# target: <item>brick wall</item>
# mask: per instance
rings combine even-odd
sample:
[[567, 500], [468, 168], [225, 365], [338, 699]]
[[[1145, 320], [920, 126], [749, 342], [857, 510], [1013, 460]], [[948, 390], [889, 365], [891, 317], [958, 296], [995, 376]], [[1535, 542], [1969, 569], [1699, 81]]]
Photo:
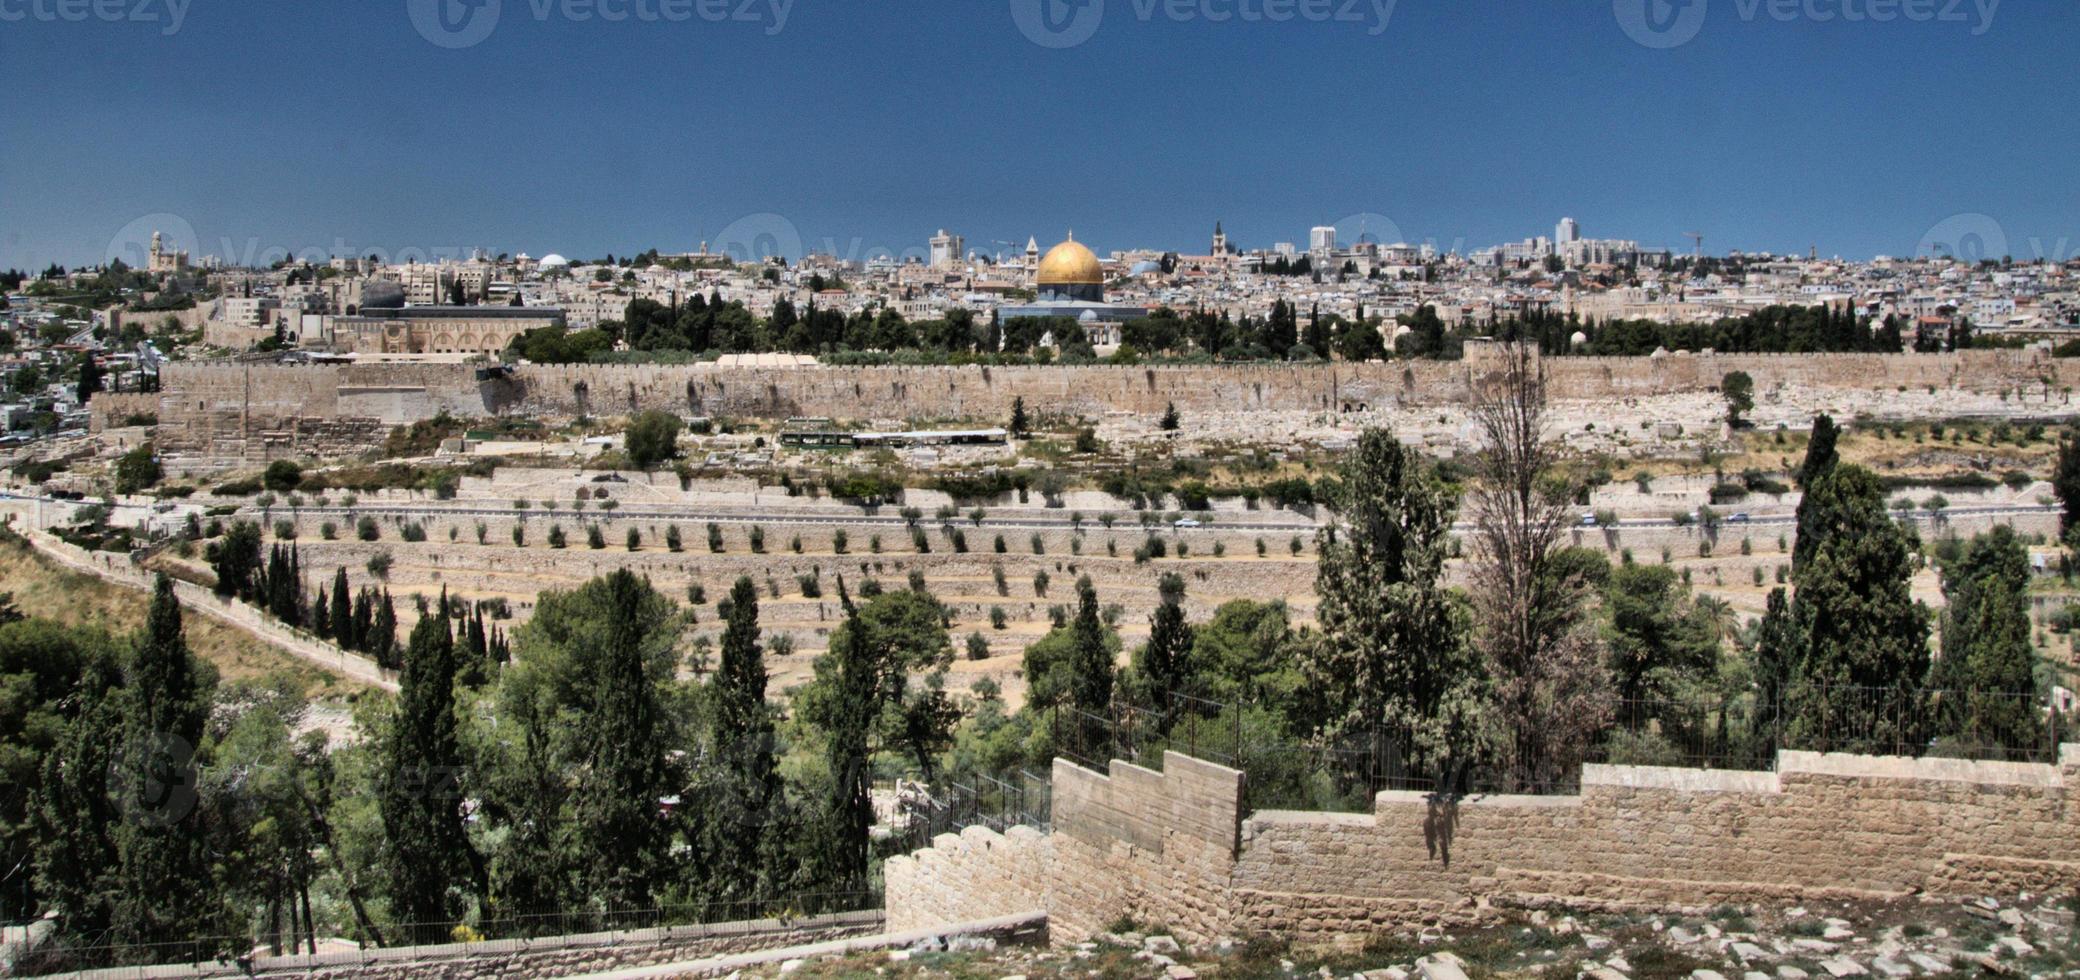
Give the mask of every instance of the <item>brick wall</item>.
[[[1053, 834], [1019, 836], [1020, 868], [1043, 866], [1037, 875], [1004, 885], [1000, 861], [994, 885], [1047, 908], [1058, 939], [1073, 940], [1126, 915], [1196, 939], [1274, 933], [1311, 945], [1351, 945], [1382, 929], [1475, 920], [1500, 907], [1701, 908], [1729, 902], [2041, 890], [2080, 882], [2080, 860], [2071, 847], [2080, 826], [2080, 746], [2067, 745], [2058, 765], [1781, 753], [1775, 772], [1726, 772], [1595, 765], [1584, 769], [1582, 795], [1569, 797], [1484, 796], [1445, 802], [1415, 793], [1381, 793], [1371, 814], [1241, 812], [1239, 772], [1171, 754], [1161, 775], [1116, 761], [1106, 777], [1057, 761]], [[923, 892], [967, 887], [968, 852], [937, 848], [912, 860], [931, 875], [889, 877], [890, 919], [914, 923], [939, 915]]]

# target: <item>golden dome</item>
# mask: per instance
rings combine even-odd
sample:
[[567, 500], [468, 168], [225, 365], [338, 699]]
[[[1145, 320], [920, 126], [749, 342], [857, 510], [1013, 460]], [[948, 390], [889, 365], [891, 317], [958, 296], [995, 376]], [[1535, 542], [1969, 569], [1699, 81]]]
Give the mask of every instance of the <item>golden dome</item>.
[[1098, 259], [1088, 248], [1074, 241], [1073, 236], [1050, 250], [1040, 263], [1037, 282], [1042, 285], [1060, 285], [1103, 284], [1104, 276]]

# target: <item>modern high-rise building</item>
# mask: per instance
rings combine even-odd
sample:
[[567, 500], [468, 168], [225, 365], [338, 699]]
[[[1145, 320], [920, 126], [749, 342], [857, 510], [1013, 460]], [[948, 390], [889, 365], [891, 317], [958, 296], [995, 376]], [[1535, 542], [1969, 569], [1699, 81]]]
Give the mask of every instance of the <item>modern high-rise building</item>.
[[1564, 217], [1559, 222], [1556, 231], [1555, 241], [1558, 245], [1563, 246], [1580, 240], [1580, 227], [1577, 221], [1570, 217]]
[[1337, 244], [1337, 229], [1332, 226], [1319, 226], [1312, 229], [1310, 235], [1310, 252], [1334, 252]]

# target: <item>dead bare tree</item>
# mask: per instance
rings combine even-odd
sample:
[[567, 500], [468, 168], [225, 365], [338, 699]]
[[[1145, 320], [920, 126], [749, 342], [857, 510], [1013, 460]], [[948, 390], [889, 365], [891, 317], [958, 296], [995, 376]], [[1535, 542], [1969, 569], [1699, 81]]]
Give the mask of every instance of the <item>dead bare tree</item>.
[[1487, 442], [1471, 497], [1476, 536], [1471, 579], [1477, 642], [1494, 688], [1494, 743], [1505, 780], [1513, 790], [1555, 785], [1572, 777], [1612, 715], [1612, 690], [1589, 614], [1590, 588], [1578, 566], [1554, 560], [1569, 524], [1575, 490], [1560, 469], [1557, 446], [1546, 437], [1547, 375], [1534, 350], [1523, 342], [1502, 343], [1492, 371], [1473, 378], [1473, 416]]

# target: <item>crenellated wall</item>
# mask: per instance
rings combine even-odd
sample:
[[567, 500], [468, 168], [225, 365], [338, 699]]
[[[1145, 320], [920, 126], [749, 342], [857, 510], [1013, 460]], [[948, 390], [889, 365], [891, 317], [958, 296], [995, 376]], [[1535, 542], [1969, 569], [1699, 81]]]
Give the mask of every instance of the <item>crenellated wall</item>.
[[1586, 909], [1695, 908], [1750, 901], [1986, 894], [2071, 888], [2080, 880], [2080, 745], [2066, 745], [2058, 765], [1781, 753], [1774, 772], [1735, 772], [1592, 765], [1585, 768], [1579, 797], [1482, 796], [1453, 801], [1412, 793], [1381, 793], [1371, 814], [1242, 812], [1241, 773], [1171, 753], [1161, 774], [1116, 761], [1106, 777], [1057, 761], [1053, 833], [1015, 832], [979, 854], [970, 838], [889, 863], [889, 921], [919, 927], [945, 915], [946, 898], [980, 890], [1049, 910], [1057, 941], [1074, 941], [1123, 916], [1161, 925], [1193, 940], [1275, 933], [1309, 945], [1353, 945], [1382, 930], [1480, 919], [1499, 907], [1552, 906]]
[[[764, 418], [822, 416], [843, 419], [970, 419], [1006, 417], [1018, 397], [1034, 410], [1100, 418], [1111, 412], [1155, 416], [1172, 403], [1185, 413], [1354, 411], [1462, 403], [1486, 356], [1476, 350], [1467, 361], [1289, 365], [773, 368], [642, 365], [520, 366], [509, 376], [477, 380], [478, 366], [446, 364], [280, 365], [181, 361], [164, 368], [159, 411], [162, 444], [176, 452], [254, 460], [294, 452], [321, 452], [398, 424], [429, 418], [441, 410], [468, 417], [515, 413], [612, 416], [651, 408], [684, 414]], [[1735, 369], [1751, 374], [1763, 399], [1777, 391], [1958, 391], [1984, 395], [2015, 393], [2015, 408], [2066, 401], [2065, 391], [2080, 380], [2080, 365], [2035, 351], [1998, 350], [1922, 355], [1785, 355], [1677, 354], [1632, 358], [1547, 358], [1557, 398], [1600, 401], [1709, 391]]]

